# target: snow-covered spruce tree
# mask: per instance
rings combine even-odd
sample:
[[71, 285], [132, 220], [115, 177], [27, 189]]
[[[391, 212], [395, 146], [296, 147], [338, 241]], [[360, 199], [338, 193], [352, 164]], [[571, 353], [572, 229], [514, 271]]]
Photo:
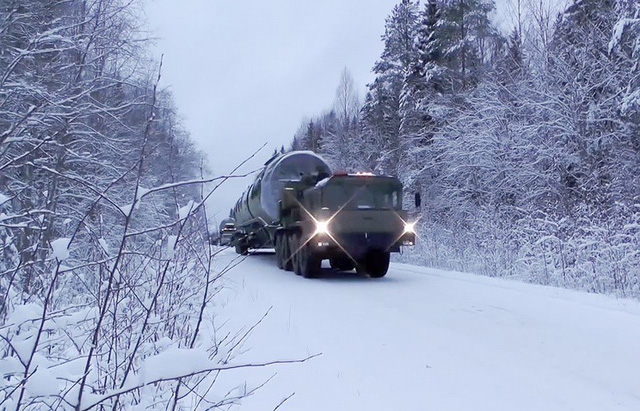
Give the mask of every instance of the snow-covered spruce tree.
[[395, 6], [385, 25], [385, 32], [383, 36], [384, 48], [379, 61], [374, 64], [373, 71], [376, 75], [375, 80], [368, 87], [369, 89], [363, 110], [362, 117], [365, 123], [362, 128], [364, 133], [364, 140], [380, 144], [369, 147], [373, 153], [377, 153], [377, 171], [397, 176], [401, 153], [400, 129], [401, 125], [400, 111], [400, 100], [405, 76], [414, 69], [417, 58], [417, 50], [415, 41], [417, 25], [418, 5], [410, 0], [403, 0]]
[[308, 150], [316, 152], [320, 151], [323, 145], [323, 133], [321, 123], [321, 119], [317, 118], [310, 120], [303, 120], [297, 132], [295, 133], [292, 141], [291, 150]]
[[[455, 165], [442, 160], [451, 158], [452, 150], [464, 156], [466, 140], [477, 137], [464, 131], [467, 119], [468, 98], [484, 78], [484, 73], [491, 70], [491, 66], [498, 57], [498, 52], [501, 48], [502, 39], [489, 22], [488, 14], [493, 8], [493, 2], [459, 1], [430, 1], [426, 5], [422, 14], [417, 41], [419, 54], [416, 62], [418, 77], [414, 83], [419, 87], [409, 87], [413, 105], [414, 121], [413, 133], [405, 135], [403, 155], [405, 159], [403, 169], [407, 176], [403, 180], [405, 186], [422, 193], [426, 200], [423, 204], [424, 213], [420, 223], [427, 226], [434, 243], [450, 245], [454, 248], [462, 244], [459, 234], [463, 234], [469, 229], [467, 220], [474, 210], [464, 210], [465, 219], [451, 220], [451, 213], [462, 212], [461, 204], [456, 198], [462, 198], [471, 192], [464, 187], [466, 180], [456, 181], [453, 194], [450, 187], [446, 190], [445, 178], [448, 166], [455, 170]], [[435, 239], [433, 233], [459, 231], [456, 242], [443, 238]], [[436, 137], [441, 140], [439, 144], [433, 144]]]
[[417, 55], [412, 67], [404, 76], [400, 100], [399, 114], [401, 119], [400, 126], [400, 137], [402, 148], [400, 175], [407, 189], [408, 195], [415, 191], [422, 192], [429, 183], [433, 170], [433, 153], [429, 152], [433, 135], [438, 125], [442, 123], [447, 111], [445, 84], [449, 84], [447, 69], [443, 64], [442, 53], [443, 39], [438, 30], [440, 19], [441, 6], [437, 0], [430, 0], [420, 15], [416, 35]]
[[360, 148], [360, 159], [364, 166], [363, 169], [372, 171], [377, 170], [380, 156], [380, 152], [375, 149], [384, 147], [385, 143], [384, 127], [379, 127], [385, 122], [384, 108], [376, 99], [370, 90], [365, 95], [364, 103], [360, 113], [360, 123], [358, 126], [360, 133], [360, 140], [362, 144]]
[[517, 79], [522, 77], [526, 68], [526, 64], [521, 36], [518, 29], [514, 28], [508, 38], [506, 47], [507, 47], [506, 57], [505, 55], [501, 76], [506, 77], [506, 82], [510, 79]]
[[429, 191], [430, 181], [437, 172], [434, 160], [437, 156], [430, 145], [434, 133], [454, 116], [456, 107], [464, 107], [465, 93], [473, 88], [482, 74], [496, 57], [502, 43], [502, 38], [490, 23], [488, 14], [493, 10], [493, 2], [475, 1], [442, 1], [432, 0], [427, 3], [421, 15], [417, 33], [417, 58], [414, 62], [414, 69], [405, 76], [401, 96], [400, 106], [402, 153], [400, 172], [403, 181], [410, 191]]

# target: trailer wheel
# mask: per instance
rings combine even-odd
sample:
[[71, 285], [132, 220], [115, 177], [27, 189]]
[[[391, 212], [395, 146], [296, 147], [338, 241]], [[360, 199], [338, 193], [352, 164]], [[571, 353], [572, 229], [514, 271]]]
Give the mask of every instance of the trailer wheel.
[[390, 251], [372, 250], [367, 253], [364, 258], [360, 261], [356, 268], [358, 273], [363, 275], [367, 275], [373, 278], [380, 278], [385, 276], [388, 270], [390, 259]]

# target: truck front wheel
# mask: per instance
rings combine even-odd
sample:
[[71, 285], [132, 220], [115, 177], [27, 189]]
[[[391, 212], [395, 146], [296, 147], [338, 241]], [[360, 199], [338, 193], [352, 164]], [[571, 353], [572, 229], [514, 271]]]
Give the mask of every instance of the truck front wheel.
[[359, 274], [367, 275], [373, 278], [380, 278], [386, 275], [390, 261], [390, 251], [373, 250], [368, 252], [362, 260], [361, 260], [356, 268]]
[[301, 275], [305, 278], [316, 278], [319, 274], [321, 266], [321, 260], [310, 251], [307, 244], [303, 244], [301, 235], [297, 234], [295, 237], [295, 241], [297, 253], [294, 259], [294, 267], [296, 274]]

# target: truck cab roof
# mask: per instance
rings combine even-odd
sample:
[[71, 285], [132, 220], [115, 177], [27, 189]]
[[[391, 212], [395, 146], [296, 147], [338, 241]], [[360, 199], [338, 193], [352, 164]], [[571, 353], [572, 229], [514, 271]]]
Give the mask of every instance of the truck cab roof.
[[385, 182], [391, 185], [395, 185], [402, 186], [400, 181], [396, 177], [385, 175], [376, 175], [372, 173], [345, 173], [339, 172], [319, 181], [315, 186], [319, 188], [331, 183], [352, 182], [354, 183], [367, 182], [374, 180], [377, 182]]

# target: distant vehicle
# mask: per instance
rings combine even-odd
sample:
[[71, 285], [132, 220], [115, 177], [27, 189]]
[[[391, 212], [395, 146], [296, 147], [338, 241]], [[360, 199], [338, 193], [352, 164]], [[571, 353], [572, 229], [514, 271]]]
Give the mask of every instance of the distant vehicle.
[[219, 246], [225, 246], [230, 245], [233, 239], [236, 229], [234, 221], [224, 220], [220, 228], [219, 235]]
[[251, 249], [275, 247], [277, 266], [308, 278], [316, 277], [319, 273], [322, 260], [328, 259], [332, 267], [344, 271], [355, 269], [360, 273], [376, 278], [385, 276], [389, 268], [390, 252], [399, 252], [401, 246], [414, 245], [415, 237], [412, 223], [408, 221], [406, 211], [402, 210], [402, 184], [397, 178], [366, 173], [333, 173], [323, 159], [309, 151], [299, 151], [276, 156], [269, 160], [254, 182], [237, 202], [232, 212], [236, 230], [232, 242], [238, 254], [246, 254]]

